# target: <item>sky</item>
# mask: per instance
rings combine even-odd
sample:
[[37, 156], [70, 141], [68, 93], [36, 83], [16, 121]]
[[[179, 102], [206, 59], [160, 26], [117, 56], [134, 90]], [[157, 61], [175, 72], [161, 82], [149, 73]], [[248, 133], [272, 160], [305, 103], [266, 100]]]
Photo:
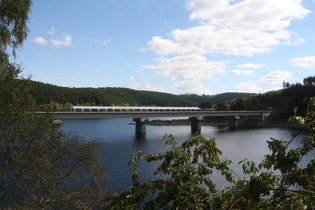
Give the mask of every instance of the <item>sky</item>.
[[28, 25], [29, 35], [23, 46], [18, 52], [16, 61], [22, 65], [24, 76], [31, 76], [33, 80], [60, 86], [71, 87], [117, 87], [164, 92], [175, 94], [203, 94], [210, 95], [228, 92], [240, 92], [261, 93], [282, 88], [283, 82], [302, 83], [304, 78], [315, 75], [315, 0], [147, 0], [33, 0], [32, 11]]

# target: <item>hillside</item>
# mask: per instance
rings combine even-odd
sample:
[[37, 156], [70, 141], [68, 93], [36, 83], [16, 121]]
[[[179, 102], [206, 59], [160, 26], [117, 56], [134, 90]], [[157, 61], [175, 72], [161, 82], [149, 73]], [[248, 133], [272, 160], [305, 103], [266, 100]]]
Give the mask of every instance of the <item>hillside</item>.
[[27, 82], [30, 88], [30, 92], [33, 96], [39, 109], [67, 109], [73, 105], [82, 105], [119, 106], [190, 106], [188, 107], [198, 106], [202, 103], [224, 103], [225, 101], [240, 97], [246, 97], [252, 95], [247, 93], [225, 93], [211, 96], [209, 95], [203, 95], [201, 96], [192, 94], [178, 95], [173, 94], [149, 91], [143, 91], [124, 88], [114, 88], [110, 87], [96, 88], [75, 88], [63, 87], [40, 82], [29, 80], [21, 80], [21, 82]]
[[180, 96], [197, 104], [198, 104], [200, 108], [213, 108], [214, 105], [224, 103], [230, 100], [232, 100], [236, 98], [247, 98], [247, 97], [255, 95], [256, 94], [250, 93], [230, 92], [226, 92], [228, 93], [223, 93], [215, 95], [205, 95], [187, 94], [180, 95]]
[[36, 101], [37, 106], [43, 108], [47, 108], [47, 104], [57, 104], [66, 106], [77, 105], [89, 105], [112, 106], [116, 105], [123, 106], [197, 106], [197, 104], [182, 97], [172, 94], [148, 91], [139, 91], [126, 88], [76, 88], [62, 87], [44, 83], [28, 80], [24, 80], [20, 82], [27, 82], [30, 88], [30, 92], [33, 97]]
[[68, 109], [73, 105], [89, 105], [112, 106], [173, 106], [209, 108], [221, 110], [245, 110], [272, 109], [281, 117], [291, 116], [295, 107], [298, 107], [298, 113], [302, 115], [306, 108], [303, 102], [304, 98], [315, 96], [315, 77], [309, 77], [301, 84], [291, 84], [286, 83], [282, 89], [277, 91], [272, 91], [261, 94], [239, 93], [225, 93], [214, 95], [203, 95], [187, 94], [177, 95], [166, 93], [136, 90], [125, 88], [114, 88], [110, 87], [94, 88], [76, 88], [62, 87], [44, 83], [28, 80], [20, 80], [29, 84], [30, 92], [35, 100], [38, 109], [52, 109], [56, 110], [63, 109]]
[[298, 83], [294, 84], [288, 84], [284, 85], [283, 89], [275, 91], [270, 91], [266, 93], [262, 94], [255, 95], [245, 98], [239, 98], [228, 101], [227, 102], [229, 109], [242, 110], [269, 109], [273, 110], [273, 118], [284, 118], [286, 119], [294, 114], [294, 109], [297, 108], [297, 115], [305, 115], [307, 103], [304, 100], [311, 97], [315, 97], [315, 77], [309, 77], [304, 79], [303, 84]]

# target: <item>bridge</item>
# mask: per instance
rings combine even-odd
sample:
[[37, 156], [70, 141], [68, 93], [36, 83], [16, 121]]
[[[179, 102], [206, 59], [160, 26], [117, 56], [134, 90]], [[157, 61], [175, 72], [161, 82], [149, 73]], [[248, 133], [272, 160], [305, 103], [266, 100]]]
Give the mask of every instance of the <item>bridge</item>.
[[[117, 107], [105, 110], [106, 109], [98, 109], [98, 110], [94, 107], [85, 108], [77, 109], [74, 108], [68, 111], [58, 111], [53, 113], [53, 119], [56, 120], [79, 119], [88, 119], [131, 118], [135, 121], [136, 125], [136, 133], [142, 134], [146, 132], [146, 126], [147, 118], [154, 117], [188, 117], [191, 121], [191, 129], [193, 133], [201, 131], [201, 121], [203, 117], [224, 117], [228, 118], [228, 124], [230, 128], [238, 127], [238, 122], [240, 117], [249, 116], [258, 117], [263, 120], [270, 115], [271, 111], [256, 110], [254, 111], [249, 110], [239, 111], [219, 111], [201, 110], [195, 107], [141, 107], [141, 109], [138, 107], [129, 108], [131, 107], [117, 108]], [[40, 114], [44, 114], [48, 112], [36, 112]]]

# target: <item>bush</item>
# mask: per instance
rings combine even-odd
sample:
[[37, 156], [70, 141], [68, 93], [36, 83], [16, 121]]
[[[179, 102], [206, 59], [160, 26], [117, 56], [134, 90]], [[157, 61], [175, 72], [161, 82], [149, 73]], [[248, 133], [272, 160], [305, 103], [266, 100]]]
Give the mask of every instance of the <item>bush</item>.
[[[170, 145], [171, 149], [163, 153], [153, 154], [134, 153], [131, 160], [133, 185], [120, 193], [114, 193], [104, 197], [103, 204], [105, 209], [150, 209], [315, 209], [315, 162], [314, 158], [309, 161], [306, 167], [302, 168], [299, 163], [307, 154], [314, 152], [315, 140], [314, 136], [315, 132], [315, 98], [309, 98], [308, 103], [308, 110], [305, 117], [293, 115], [289, 120], [299, 124], [302, 129], [293, 135], [291, 140], [285, 141], [271, 138], [268, 144], [271, 154], [266, 155], [262, 162], [257, 165], [252, 161], [244, 160], [239, 163], [243, 170], [244, 174], [248, 175], [248, 179], [235, 180], [232, 172], [229, 168], [230, 160], [220, 159], [221, 152], [216, 146], [215, 139], [207, 139], [198, 135], [190, 137], [182, 145], [178, 146], [173, 136], [166, 136], [166, 144]], [[148, 162], [157, 161], [163, 161], [154, 173], [157, 179], [141, 183], [138, 176], [138, 164], [143, 159]], [[214, 170], [219, 171], [233, 186], [223, 189], [217, 189], [210, 177]], [[291, 149], [287, 148], [300, 132], [305, 132], [309, 135], [304, 138], [300, 147]]]

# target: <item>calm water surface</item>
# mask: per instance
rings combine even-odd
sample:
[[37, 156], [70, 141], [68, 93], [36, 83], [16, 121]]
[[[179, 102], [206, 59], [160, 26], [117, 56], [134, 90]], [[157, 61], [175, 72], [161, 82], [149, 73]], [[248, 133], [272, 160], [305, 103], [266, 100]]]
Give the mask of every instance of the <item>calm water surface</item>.
[[[191, 131], [190, 126], [153, 126], [147, 125], [147, 131], [145, 135], [140, 137], [135, 134], [135, 126], [132, 122], [132, 119], [94, 119], [92, 120], [65, 120], [61, 128], [64, 132], [75, 131], [80, 135], [88, 139], [97, 137], [101, 144], [101, 150], [102, 160], [108, 171], [112, 186], [117, 191], [122, 191], [127, 187], [132, 185], [130, 169], [128, 165], [132, 152], [139, 151], [146, 153], [157, 153], [162, 152], [169, 148], [165, 145], [164, 134], [172, 134], [180, 144], [191, 135]], [[210, 138], [215, 138], [219, 149], [221, 149], [223, 153], [222, 157], [227, 158], [233, 161], [232, 169], [241, 176], [241, 171], [237, 163], [245, 158], [258, 162], [262, 159], [265, 154], [270, 153], [266, 142], [270, 137], [287, 140], [291, 140], [291, 133], [295, 130], [283, 128], [241, 128], [232, 130], [227, 127], [206, 126], [202, 126], [201, 135]], [[158, 163], [141, 165], [139, 173], [142, 182], [152, 178], [152, 174]], [[225, 184], [224, 180], [218, 175], [213, 175], [213, 179], [217, 184], [221, 186]], [[298, 140], [293, 142], [298, 145]]]

